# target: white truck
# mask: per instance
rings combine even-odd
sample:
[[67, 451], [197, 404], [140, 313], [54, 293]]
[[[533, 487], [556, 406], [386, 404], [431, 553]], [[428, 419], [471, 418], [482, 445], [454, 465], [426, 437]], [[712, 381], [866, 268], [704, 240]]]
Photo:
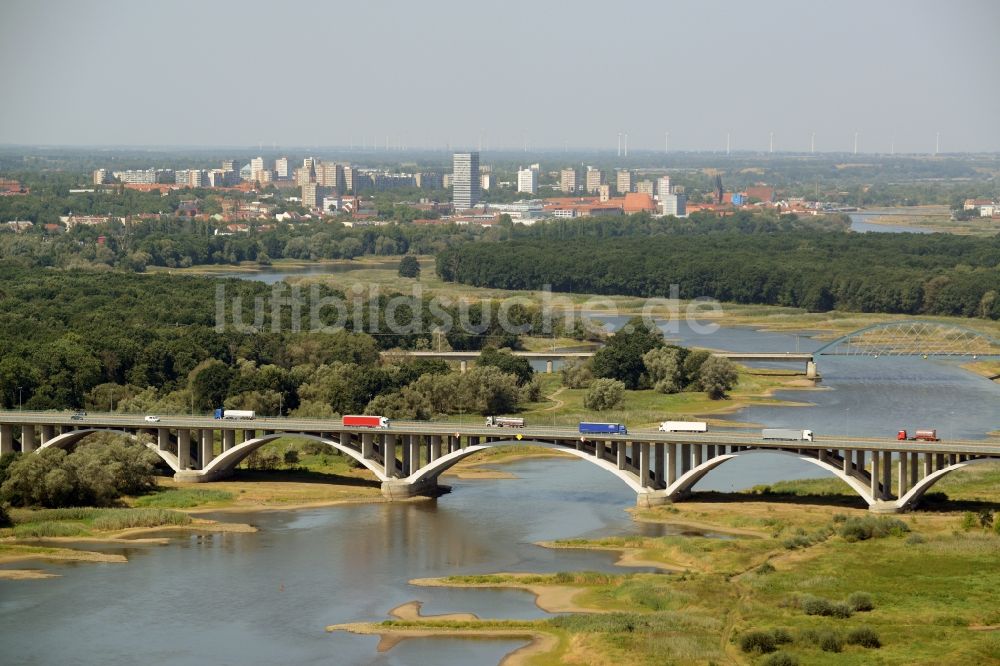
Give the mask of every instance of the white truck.
[[255, 418], [255, 412], [251, 410], [241, 410], [221, 409], [215, 409], [214, 415], [214, 419], [242, 420], [249, 420]]
[[663, 432], [701, 433], [707, 432], [707, 422], [666, 421], [659, 423], [658, 431]]
[[525, 422], [523, 418], [517, 417], [487, 416], [485, 424], [488, 427], [506, 427], [521, 428], [525, 427]]
[[772, 428], [762, 430], [762, 439], [767, 440], [800, 441], [814, 441], [813, 431], [807, 429], [803, 430], [793, 429]]

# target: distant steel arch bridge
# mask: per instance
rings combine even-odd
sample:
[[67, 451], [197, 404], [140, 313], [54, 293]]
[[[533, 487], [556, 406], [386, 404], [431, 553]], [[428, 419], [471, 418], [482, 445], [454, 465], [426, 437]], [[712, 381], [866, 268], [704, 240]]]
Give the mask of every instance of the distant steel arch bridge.
[[880, 323], [851, 332], [824, 345], [813, 352], [816, 355], [866, 356], [874, 357], [885, 356], [946, 356], [987, 357], [1000, 356], [1000, 340], [986, 333], [964, 326], [924, 320], [903, 320]]

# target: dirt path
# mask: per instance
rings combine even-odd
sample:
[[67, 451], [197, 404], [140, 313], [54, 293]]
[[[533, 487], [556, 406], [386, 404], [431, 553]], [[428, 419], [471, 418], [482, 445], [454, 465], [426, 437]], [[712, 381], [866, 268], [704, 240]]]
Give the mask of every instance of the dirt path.
[[555, 404], [540, 411], [554, 411], [559, 409], [565, 405], [565, 401], [557, 399], [557, 396], [563, 392], [566, 387], [562, 386], [553, 393], [547, 396], [545, 398], [552, 401], [557, 404]]

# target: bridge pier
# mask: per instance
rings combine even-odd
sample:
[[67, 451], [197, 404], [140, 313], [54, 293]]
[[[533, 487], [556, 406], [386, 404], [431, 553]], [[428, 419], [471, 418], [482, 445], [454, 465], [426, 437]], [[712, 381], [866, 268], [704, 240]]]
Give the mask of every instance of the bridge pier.
[[177, 451], [178, 467], [182, 470], [190, 469], [191, 461], [190, 453], [191, 451], [191, 441], [190, 439], [191, 431], [187, 429], [179, 429], [177, 435], [178, 444]]
[[41, 425], [41, 442], [43, 445], [55, 437], [53, 425]]
[[157, 428], [157, 447], [159, 451], [166, 451], [169, 449], [170, 439], [170, 433], [168, 428]]
[[34, 451], [37, 447], [35, 437], [35, 429], [33, 425], [22, 425], [21, 449], [22, 453], [29, 453]]
[[553, 362], [551, 359], [547, 360], [546, 361], [546, 374], [552, 374], [553, 372]]
[[397, 468], [396, 449], [396, 436], [387, 434], [382, 435], [383, 441], [382, 445], [383, 455], [383, 467], [385, 476], [391, 478], [398, 476]]
[[0, 454], [14, 452], [13, 427], [9, 424], [0, 424]]
[[807, 361], [806, 366], [806, 379], [814, 379], [818, 378], [817, 365], [815, 361]]
[[465, 360], [461, 360], [460, 363], [460, 373], [464, 373], [467, 371], [468, 367], [468, 362]]
[[236, 437], [236, 430], [227, 429], [222, 431], [222, 451], [224, 452], [234, 448]]

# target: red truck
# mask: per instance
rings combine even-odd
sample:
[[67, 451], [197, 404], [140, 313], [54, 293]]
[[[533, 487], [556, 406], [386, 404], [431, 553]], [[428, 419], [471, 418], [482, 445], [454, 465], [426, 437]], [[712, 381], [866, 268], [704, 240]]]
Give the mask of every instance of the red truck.
[[907, 430], [899, 430], [897, 434], [897, 441], [924, 441], [933, 442], [940, 441], [938, 437], [935, 429], [921, 429], [915, 431], [912, 437], [908, 435]]
[[378, 428], [389, 428], [389, 419], [382, 416], [356, 415], [346, 415], [342, 417], [342, 426], [349, 427]]

